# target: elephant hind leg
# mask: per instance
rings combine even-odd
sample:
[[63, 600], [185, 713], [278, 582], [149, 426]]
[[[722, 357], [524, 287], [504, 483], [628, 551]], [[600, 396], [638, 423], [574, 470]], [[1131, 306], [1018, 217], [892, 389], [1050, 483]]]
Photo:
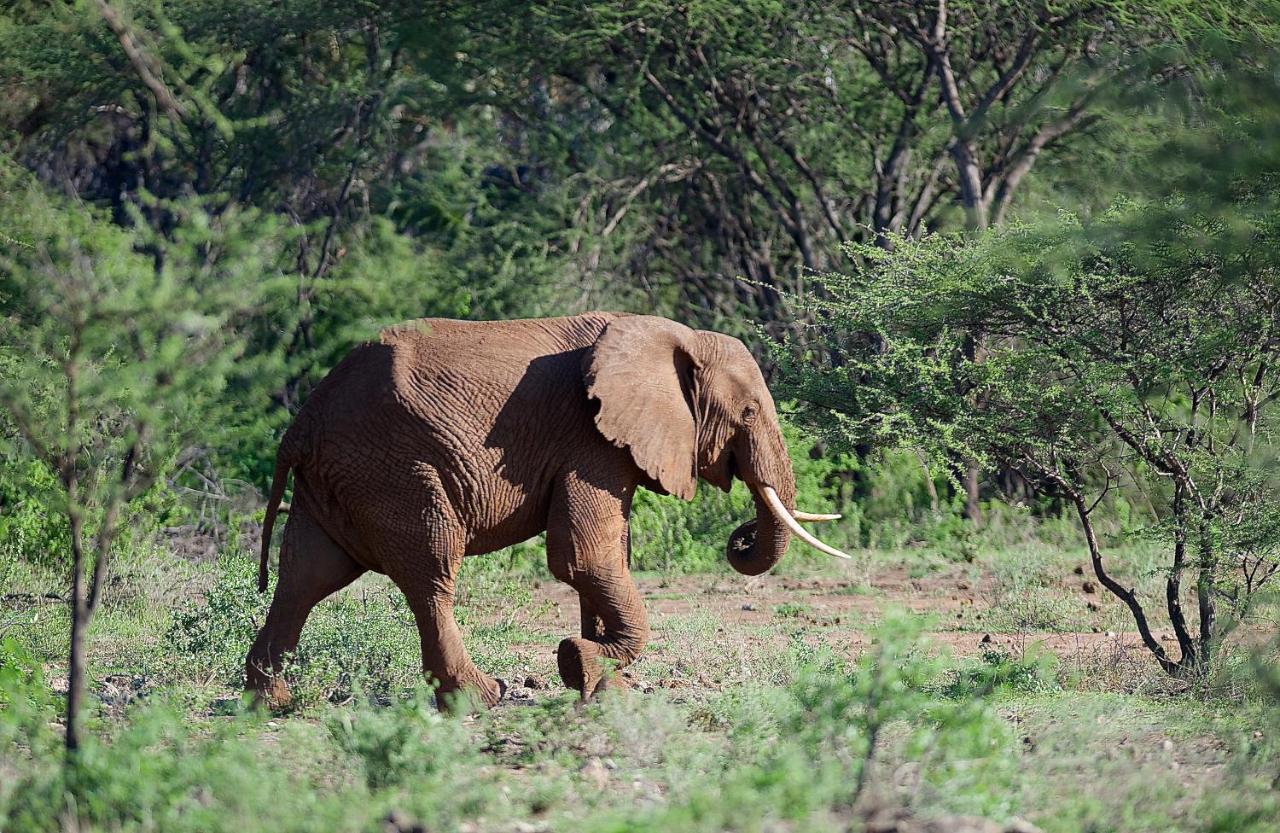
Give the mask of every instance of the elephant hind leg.
[[295, 509], [287, 521], [280, 553], [279, 578], [266, 620], [250, 650], [246, 660], [246, 687], [260, 701], [264, 700], [274, 707], [287, 706], [290, 701], [289, 689], [280, 674], [285, 656], [296, 648], [304, 625], [313, 607], [329, 595], [348, 585], [365, 572], [365, 568], [352, 559], [304, 512]]
[[414, 490], [420, 490], [423, 510], [383, 529], [379, 542], [381, 562], [389, 575], [402, 591], [414, 615], [420, 636], [424, 674], [437, 685], [436, 696], [438, 707], [445, 711], [453, 705], [455, 692], [468, 691], [486, 706], [497, 705], [505, 691], [505, 685], [476, 668], [465, 646], [454, 615], [455, 580], [465, 554], [465, 538], [462, 526], [435, 469], [425, 465], [418, 468]]

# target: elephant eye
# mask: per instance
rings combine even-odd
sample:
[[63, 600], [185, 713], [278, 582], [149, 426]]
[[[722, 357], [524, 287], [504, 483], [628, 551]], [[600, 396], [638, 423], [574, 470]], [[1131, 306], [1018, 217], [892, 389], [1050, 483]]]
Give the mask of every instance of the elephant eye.
[[751, 402], [744, 406], [742, 414], [742, 420], [744, 424], [749, 425], [753, 424], [757, 417], [759, 409], [757, 403]]

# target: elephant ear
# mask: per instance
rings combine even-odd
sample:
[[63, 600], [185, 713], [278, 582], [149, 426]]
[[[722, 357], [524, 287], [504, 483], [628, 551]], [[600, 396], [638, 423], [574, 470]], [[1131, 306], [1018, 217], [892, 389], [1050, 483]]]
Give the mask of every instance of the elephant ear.
[[687, 351], [695, 336], [692, 330], [665, 319], [651, 316], [625, 316], [610, 322], [584, 358], [583, 371], [588, 397], [599, 401], [600, 407], [594, 421], [602, 434], [616, 446], [627, 448], [636, 464], [668, 493], [689, 501], [696, 489], [696, 424], [692, 386], [695, 361]]

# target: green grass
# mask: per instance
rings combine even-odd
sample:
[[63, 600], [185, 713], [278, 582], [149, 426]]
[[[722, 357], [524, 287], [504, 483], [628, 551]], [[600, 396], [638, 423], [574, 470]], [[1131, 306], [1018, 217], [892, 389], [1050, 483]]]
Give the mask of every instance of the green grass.
[[[979, 548], [971, 562], [929, 549], [860, 553], [851, 565], [793, 557], [783, 577], [765, 585], [723, 573], [643, 580], [652, 597], [685, 612], [651, 613], [655, 634], [645, 655], [625, 672], [633, 690], [581, 705], [559, 685], [552, 658], [562, 630], [576, 626], [576, 609], [557, 611], [544, 575], [496, 560], [469, 559], [461, 583], [458, 619], [480, 667], [513, 683], [513, 701], [483, 713], [442, 717], [422, 683], [416, 630], [402, 597], [385, 579], [370, 576], [316, 608], [288, 672], [298, 703], [287, 715], [245, 711], [237, 694], [244, 653], [267, 604], [254, 586], [255, 562], [248, 552], [233, 551], [213, 562], [189, 563], [150, 549], [125, 555], [92, 632], [93, 717], [82, 767], [72, 772], [60, 766], [59, 713], [67, 622], [65, 605], [40, 595], [59, 590], [58, 573], [14, 559], [1, 566], [10, 593], [0, 611], [0, 830], [202, 831], [385, 830], [387, 817], [435, 831], [591, 830], [856, 830], [871, 806], [899, 806], [920, 817], [962, 813], [1003, 821], [1025, 817], [1047, 831], [1270, 831], [1280, 810], [1280, 713], [1239, 647], [1212, 681], [1191, 690], [1168, 684], [1145, 658], [1069, 657], [993, 644], [955, 657], [943, 646], [977, 644], [976, 631], [1029, 637], [1083, 629], [1081, 622], [1125, 624], [1111, 603], [1087, 619], [1073, 570], [1082, 554], [1069, 548], [1022, 543]], [[1146, 592], [1155, 587], [1148, 553], [1125, 551], [1116, 562]], [[772, 592], [736, 618], [709, 612], [716, 593], [737, 597]], [[957, 620], [942, 608], [960, 593], [975, 598], [970, 620]], [[936, 613], [925, 618], [896, 611], [902, 602]], [[855, 605], [859, 614], [832, 615], [833, 603]]]

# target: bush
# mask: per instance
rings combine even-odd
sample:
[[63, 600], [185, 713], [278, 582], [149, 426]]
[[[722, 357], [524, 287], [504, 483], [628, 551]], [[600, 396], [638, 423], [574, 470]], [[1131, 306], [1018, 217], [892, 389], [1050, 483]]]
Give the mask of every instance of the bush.
[[371, 791], [412, 781], [415, 789], [447, 787], [452, 773], [472, 764], [477, 756], [475, 747], [458, 720], [441, 714], [437, 708], [433, 691], [421, 686], [409, 697], [386, 708], [338, 711], [327, 719], [326, 724], [337, 747], [359, 760], [366, 784]]
[[[361, 588], [360, 592], [340, 594], [318, 605], [309, 617], [296, 653], [283, 671], [294, 695], [295, 708], [326, 701], [343, 702], [360, 693], [385, 703], [421, 682], [420, 648], [416, 626], [402, 593], [390, 583]], [[256, 566], [250, 558], [236, 556], [219, 559], [217, 579], [197, 606], [175, 612], [165, 637], [181, 674], [199, 672], [220, 686], [238, 687], [242, 683], [245, 655], [264, 619], [270, 595], [256, 590]]]
[[49, 467], [39, 460], [14, 456], [0, 458], [0, 559], [19, 559], [45, 568], [62, 563], [69, 548], [68, 528], [64, 518], [49, 509], [59, 503], [60, 487], [56, 477]]

